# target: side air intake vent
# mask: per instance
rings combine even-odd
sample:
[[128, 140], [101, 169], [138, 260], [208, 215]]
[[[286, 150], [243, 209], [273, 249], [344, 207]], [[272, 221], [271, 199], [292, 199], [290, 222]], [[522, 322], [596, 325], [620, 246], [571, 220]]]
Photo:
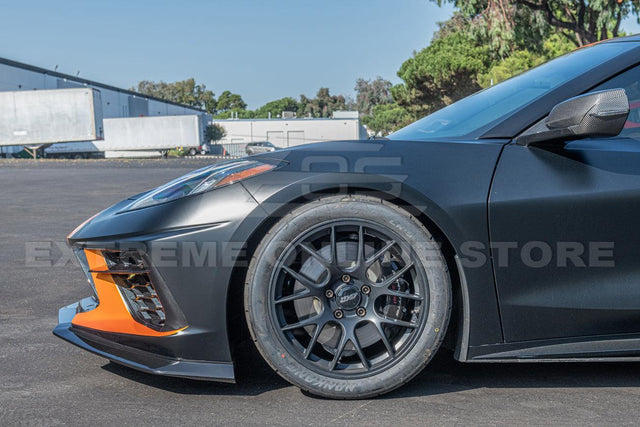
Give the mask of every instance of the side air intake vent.
[[166, 318], [164, 308], [147, 274], [131, 274], [127, 275], [115, 274], [114, 281], [118, 285], [132, 315], [142, 322], [153, 328], [158, 329], [163, 328]]

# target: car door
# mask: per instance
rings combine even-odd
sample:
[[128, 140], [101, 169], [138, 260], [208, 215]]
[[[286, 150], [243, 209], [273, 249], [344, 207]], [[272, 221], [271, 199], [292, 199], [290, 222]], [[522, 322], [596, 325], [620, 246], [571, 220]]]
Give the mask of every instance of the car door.
[[594, 90], [624, 88], [630, 101], [631, 111], [624, 130], [617, 137], [584, 139], [561, 144], [525, 147], [511, 143], [505, 147], [496, 169], [489, 200], [489, 222], [493, 264], [505, 338], [507, 342], [544, 339], [634, 333], [640, 333], [640, 113], [640, 65], [620, 74]]

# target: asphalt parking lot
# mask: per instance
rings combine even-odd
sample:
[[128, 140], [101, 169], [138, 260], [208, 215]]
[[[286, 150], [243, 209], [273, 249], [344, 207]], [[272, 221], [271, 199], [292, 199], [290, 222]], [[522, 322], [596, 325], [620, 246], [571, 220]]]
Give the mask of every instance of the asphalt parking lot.
[[260, 361], [249, 345], [237, 366], [239, 382], [233, 385], [152, 376], [113, 364], [64, 342], [50, 334], [57, 321], [57, 309], [90, 294], [81, 270], [74, 267], [37, 267], [24, 265], [27, 242], [51, 242], [52, 248], [85, 219], [122, 198], [148, 189], [210, 162], [206, 159], [164, 160], [57, 161], [0, 160], [0, 425], [127, 425], [131, 424], [204, 425], [305, 425], [396, 426], [446, 424], [517, 424], [608, 425], [637, 424], [640, 417], [640, 364], [622, 363], [592, 364], [462, 364], [440, 357], [406, 387], [374, 400], [352, 401], [332, 401], [307, 396], [281, 379]]

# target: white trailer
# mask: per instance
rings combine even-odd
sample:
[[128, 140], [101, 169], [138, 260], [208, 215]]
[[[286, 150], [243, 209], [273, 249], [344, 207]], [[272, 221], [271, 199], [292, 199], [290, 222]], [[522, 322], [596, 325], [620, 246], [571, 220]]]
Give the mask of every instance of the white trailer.
[[67, 158], [92, 157], [121, 157], [125, 156], [134, 157], [147, 157], [155, 155], [159, 156], [171, 149], [182, 148], [191, 154], [197, 153], [204, 140], [204, 133], [207, 117], [203, 115], [182, 115], [178, 116], [165, 116], [104, 119], [104, 140], [98, 141], [68, 144], [56, 144], [44, 150], [48, 158], [63, 157]]
[[64, 89], [29, 91], [0, 92], [0, 146], [18, 146], [35, 147], [58, 142], [63, 142], [97, 140], [103, 138], [103, 122], [100, 91], [90, 88], [81, 88], [77, 89]]

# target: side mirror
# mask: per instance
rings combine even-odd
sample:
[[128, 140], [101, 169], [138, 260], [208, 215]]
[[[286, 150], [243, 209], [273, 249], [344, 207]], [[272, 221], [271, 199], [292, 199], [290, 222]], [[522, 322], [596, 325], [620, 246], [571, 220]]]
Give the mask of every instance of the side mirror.
[[587, 137], [614, 136], [618, 135], [622, 130], [629, 114], [629, 102], [624, 89], [611, 89], [587, 94], [575, 97], [556, 105], [545, 119], [530, 128], [516, 139], [516, 144], [526, 146], [535, 143], [559, 140], [578, 139]]

